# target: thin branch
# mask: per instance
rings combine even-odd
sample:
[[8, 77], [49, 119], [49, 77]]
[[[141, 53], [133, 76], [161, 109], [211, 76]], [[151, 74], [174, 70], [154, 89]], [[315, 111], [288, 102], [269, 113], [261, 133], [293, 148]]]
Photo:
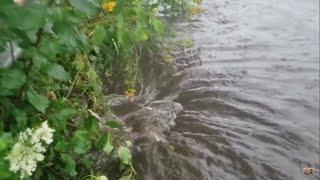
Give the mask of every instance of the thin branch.
[[44, 31], [44, 29], [43, 28], [39, 28], [39, 29], [36, 34], [37, 38], [35, 44], [33, 44], [37, 47], [40, 45]]
[[68, 99], [70, 95], [77, 80], [80, 72], [80, 69], [77, 73], [71, 86], [69, 89], [68, 93], [66, 97], [66, 99]]
[[11, 60], [12, 63], [15, 59], [14, 58], [14, 54], [13, 43], [11, 42], [9, 43], [10, 49], [10, 53], [12, 62]]

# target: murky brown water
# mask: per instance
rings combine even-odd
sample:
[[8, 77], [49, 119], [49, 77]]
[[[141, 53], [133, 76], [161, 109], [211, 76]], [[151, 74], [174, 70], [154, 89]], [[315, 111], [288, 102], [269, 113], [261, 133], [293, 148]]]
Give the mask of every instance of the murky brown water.
[[314, 176], [303, 175], [302, 167], [320, 168], [319, 151], [319, 0], [206, 0], [203, 5], [207, 12], [189, 21], [174, 24], [183, 35], [194, 40], [193, 48], [178, 48], [174, 53], [175, 60], [173, 66], [153, 64], [144, 68], [144, 87], [139, 96], [134, 102], [118, 107], [118, 114], [127, 124], [128, 130], [135, 142], [135, 166], [142, 180], [173, 180], [256, 179], [319, 179], [319, 172]]

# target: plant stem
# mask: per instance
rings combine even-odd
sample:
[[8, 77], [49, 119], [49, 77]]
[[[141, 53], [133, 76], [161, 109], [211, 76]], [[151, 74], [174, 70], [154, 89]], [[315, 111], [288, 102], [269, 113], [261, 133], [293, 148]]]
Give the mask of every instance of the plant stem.
[[80, 72], [80, 70], [78, 70], [78, 71], [71, 86], [66, 97], [66, 99], [68, 99], [70, 95], [77, 80]]
[[14, 60], [14, 54], [13, 43], [12, 42], [8, 43], [10, 44], [10, 53], [12, 62], [11, 60], [12, 63]]

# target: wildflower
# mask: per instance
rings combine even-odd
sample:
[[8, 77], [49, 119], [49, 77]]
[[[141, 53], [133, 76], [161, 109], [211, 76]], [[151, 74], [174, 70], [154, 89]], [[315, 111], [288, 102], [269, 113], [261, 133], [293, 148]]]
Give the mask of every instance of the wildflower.
[[48, 126], [47, 122], [43, 122], [39, 128], [29, 128], [25, 131], [20, 133], [18, 137], [18, 141], [14, 144], [10, 152], [5, 158], [7, 160], [10, 162], [10, 171], [15, 173], [20, 172], [20, 178], [22, 179], [31, 176], [34, 171], [35, 171], [37, 167], [37, 163], [45, 159], [43, 154], [46, 150], [43, 144], [50, 144], [53, 140], [53, 134], [54, 130]]
[[125, 93], [125, 97], [126, 96], [130, 98], [134, 96], [135, 96], [136, 90], [134, 89], [127, 89], [129, 90], [125, 91], [124, 95]]
[[47, 121], [46, 121], [42, 123], [40, 128], [39, 128], [34, 131], [33, 138], [40, 139], [38, 140], [43, 140], [46, 144], [50, 144], [53, 140], [53, 134], [54, 130], [49, 127]]
[[107, 2], [102, 4], [102, 6], [103, 10], [104, 10], [110, 13], [113, 12], [114, 9], [116, 5], [116, 2], [110, 1], [112, 2]]
[[199, 14], [206, 12], [205, 11], [203, 8], [195, 6], [191, 7], [188, 9], [188, 13], [191, 17], [192, 16]]
[[192, 47], [193, 43], [194, 42], [190, 39], [186, 39], [183, 41], [183, 45], [185, 48], [189, 48]]
[[200, 5], [201, 4], [203, 0], [194, 0], [194, 2]]
[[164, 58], [164, 62], [168, 64], [172, 64], [174, 60], [173, 56], [172, 56], [168, 54], [168, 56], [167, 54]]

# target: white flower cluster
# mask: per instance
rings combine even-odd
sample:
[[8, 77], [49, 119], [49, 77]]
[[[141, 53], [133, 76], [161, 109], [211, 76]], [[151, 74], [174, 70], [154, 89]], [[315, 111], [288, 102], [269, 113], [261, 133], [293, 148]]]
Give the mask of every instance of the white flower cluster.
[[53, 135], [54, 129], [49, 127], [47, 121], [44, 121], [39, 128], [29, 128], [25, 131], [20, 133], [17, 141], [14, 145], [12, 149], [5, 159], [10, 162], [10, 170], [16, 173], [16, 172], [20, 171], [20, 178], [22, 179], [26, 177], [31, 176], [36, 169], [37, 163], [43, 160], [44, 156], [43, 154], [46, 150], [44, 146], [46, 144], [50, 144], [53, 140]]

